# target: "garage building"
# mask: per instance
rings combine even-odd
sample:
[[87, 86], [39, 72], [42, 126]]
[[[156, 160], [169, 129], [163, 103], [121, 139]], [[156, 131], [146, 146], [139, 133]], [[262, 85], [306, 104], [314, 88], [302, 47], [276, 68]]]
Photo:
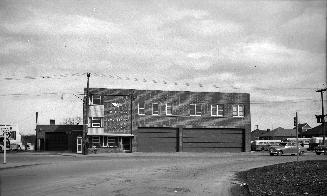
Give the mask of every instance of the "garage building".
[[250, 132], [251, 128], [250, 105], [250, 95], [246, 93], [199, 92], [124, 89], [89, 88], [89, 110], [85, 111], [85, 104], [83, 109], [84, 117], [86, 121], [86, 112], [88, 112], [88, 135], [90, 143], [108, 152], [138, 151], [139, 152], [242, 152], [250, 150]]
[[36, 149], [39, 151], [58, 151], [77, 152], [77, 137], [82, 135], [83, 126], [81, 125], [56, 125], [53, 124], [49, 125], [37, 125], [36, 128], [36, 133], [37, 145]]

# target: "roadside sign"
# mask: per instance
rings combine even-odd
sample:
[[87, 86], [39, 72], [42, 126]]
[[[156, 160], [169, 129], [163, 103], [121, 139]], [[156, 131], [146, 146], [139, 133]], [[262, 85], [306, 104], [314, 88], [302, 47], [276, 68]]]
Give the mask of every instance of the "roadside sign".
[[12, 126], [2, 125], [0, 128], [0, 136], [4, 136], [4, 133], [8, 134], [5, 136], [8, 138], [9, 138], [11, 134], [12, 128]]
[[[12, 126], [9, 126], [5, 125], [0, 127], [2, 129], [0, 129], [2, 134], [1, 134], [4, 138], [4, 143], [3, 147], [4, 153], [4, 159], [3, 164], [6, 164], [6, 159], [7, 143], [6, 141], [8, 136], [9, 139], [10, 133], [11, 129], [12, 131]], [[9, 137], [8, 135], [9, 133]]]

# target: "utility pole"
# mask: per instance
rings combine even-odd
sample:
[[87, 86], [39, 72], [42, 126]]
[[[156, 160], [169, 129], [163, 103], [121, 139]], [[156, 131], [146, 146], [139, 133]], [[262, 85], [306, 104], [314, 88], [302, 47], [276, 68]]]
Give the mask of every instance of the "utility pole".
[[88, 125], [89, 111], [89, 81], [90, 73], [87, 73], [87, 85], [86, 94], [84, 98], [85, 113], [85, 117], [83, 125], [83, 129], [82, 142], [83, 146], [82, 147], [83, 155], [87, 155], [88, 154], [87, 143], [88, 143], [87, 140]]
[[327, 88], [323, 88], [325, 89], [320, 89], [315, 92], [319, 92], [321, 93], [322, 109], [322, 115], [316, 115], [317, 119], [317, 121], [322, 123], [322, 128], [323, 142], [324, 146], [326, 144], [325, 141], [325, 133], [326, 135], [325, 128], [325, 117], [326, 116], [324, 113], [323, 95], [323, 92], [327, 90]]
[[297, 162], [299, 158], [299, 153], [300, 153], [299, 149], [298, 136], [298, 115], [296, 111], [296, 116], [294, 118], [294, 125], [296, 128], [296, 142], [297, 152], [298, 150], [297, 155]]
[[6, 158], [7, 144], [6, 142], [7, 138], [7, 131], [8, 131], [6, 126], [3, 130], [4, 136], [4, 159], [3, 164], [4, 164], [8, 163], [6, 162]]

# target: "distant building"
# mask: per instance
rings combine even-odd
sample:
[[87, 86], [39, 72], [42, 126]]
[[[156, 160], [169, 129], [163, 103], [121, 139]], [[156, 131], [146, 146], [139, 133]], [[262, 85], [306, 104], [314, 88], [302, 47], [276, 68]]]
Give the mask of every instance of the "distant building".
[[[298, 129], [299, 137], [303, 137], [303, 134], [310, 129], [311, 129], [311, 126], [306, 123], [301, 123], [303, 124], [298, 124]], [[296, 127], [292, 128], [295, 129], [296, 129]]]
[[257, 129], [251, 132], [251, 141], [258, 140], [259, 140], [260, 137], [264, 134], [265, 134], [270, 131], [270, 129], [264, 130]]
[[[303, 137], [309, 138], [314, 137], [323, 137], [323, 132], [322, 125], [318, 125], [320, 126], [317, 126], [308, 130], [307, 131], [303, 133]], [[327, 136], [327, 125], [325, 125], [325, 133], [326, 135], [324, 136]]]
[[296, 136], [296, 130], [294, 129], [285, 129], [281, 127], [277, 127], [279, 128], [273, 129], [273, 130], [261, 135], [259, 138], [265, 140], [283, 140], [287, 138], [295, 138]]
[[251, 127], [250, 108], [250, 95], [246, 93], [195, 92], [183, 91], [137, 90], [133, 89], [119, 89], [91, 88], [89, 91], [90, 96], [89, 111], [83, 110], [83, 118], [85, 123], [86, 111], [89, 114], [87, 135], [89, 143], [89, 147], [96, 146], [101, 152], [120, 152], [127, 151], [150, 152], [176, 152], [180, 151], [189, 152], [238, 152], [250, 150], [250, 131]]

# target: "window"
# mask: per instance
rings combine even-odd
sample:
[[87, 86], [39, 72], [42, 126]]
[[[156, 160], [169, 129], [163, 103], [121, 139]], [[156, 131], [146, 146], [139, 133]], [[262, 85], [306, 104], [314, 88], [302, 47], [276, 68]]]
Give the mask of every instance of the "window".
[[100, 142], [100, 137], [98, 136], [93, 136], [92, 139], [92, 144], [99, 144]]
[[10, 134], [10, 139], [15, 140], [16, 140], [16, 131], [11, 131]]
[[90, 105], [101, 105], [102, 103], [102, 96], [100, 95], [91, 95], [90, 98], [89, 103], [90, 101]]
[[152, 106], [152, 115], [159, 115], [159, 107], [158, 103], [153, 103]]
[[90, 117], [89, 120], [89, 127], [103, 127], [103, 122], [102, 124], [103, 118], [101, 117]]
[[138, 103], [138, 114], [141, 115], [145, 115], [145, 104], [143, 101], [142, 103]]
[[172, 115], [172, 104], [170, 103], [166, 103], [166, 115]]
[[216, 105], [211, 105], [211, 116], [215, 116], [222, 117], [224, 113], [224, 106], [220, 104]]
[[201, 116], [201, 105], [199, 104], [190, 104], [190, 115], [193, 116]]
[[117, 147], [118, 145], [117, 138], [112, 138], [108, 137], [108, 141], [107, 146], [110, 147]]
[[244, 117], [244, 106], [242, 105], [233, 105], [233, 117]]

